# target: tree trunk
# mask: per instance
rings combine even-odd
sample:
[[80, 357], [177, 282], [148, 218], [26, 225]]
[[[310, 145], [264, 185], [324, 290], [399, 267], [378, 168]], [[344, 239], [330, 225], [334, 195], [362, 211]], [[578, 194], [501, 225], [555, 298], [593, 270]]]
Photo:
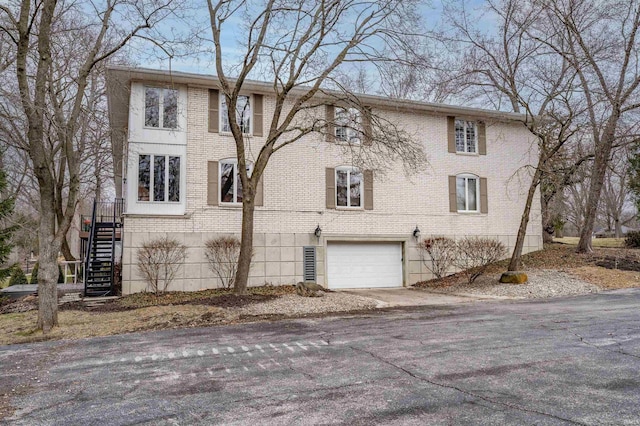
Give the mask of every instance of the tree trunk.
[[535, 194], [536, 189], [539, 183], [542, 172], [541, 164], [539, 163], [533, 176], [527, 196], [524, 212], [523, 212], [515, 246], [512, 255], [508, 268], [508, 271], [516, 271], [520, 270], [521, 264], [521, 259], [524, 242], [526, 235], [526, 231], [530, 217], [530, 213]]
[[543, 243], [549, 243], [553, 242], [554, 228], [553, 223], [553, 219], [550, 212], [549, 204], [546, 197], [541, 191], [540, 199], [541, 201], [541, 212], [543, 232]]
[[255, 203], [255, 197], [252, 190], [250, 195], [243, 199], [242, 231], [241, 236], [240, 255], [239, 253], [238, 265], [234, 287], [234, 292], [239, 295], [246, 294], [249, 274], [250, 270], [253, 252], [253, 234]]
[[39, 229], [39, 259], [38, 282], [38, 298], [39, 308], [38, 313], [37, 328], [42, 330], [46, 334], [54, 327], [58, 325], [57, 307], [58, 309], [57, 290], [58, 271], [57, 256], [61, 245], [55, 241], [55, 214], [51, 207], [53, 200], [49, 198], [46, 190], [41, 192], [41, 217]]
[[66, 235], [65, 235], [62, 242], [61, 249], [62, 254], [66, 261], [72, 261], [76, 260], [75, 255], [74, 257], [72, 253]]
[[596, 150], [594, 158], [593, 169], [591, 175], [589, 191], [584, 220], [577, 249], [577, 253], [589, 253], [593, 252], [592, 245], [592, 236], [600, 198], [604, 184], [604, 179], [606, 174], [614, 138], [614, 128], [609, 124], [600, 146]]
[[616, 217], [614, 222], [615, 224], [615, 238], [622, 238], [622, 227], [621, 222], [619, 217]]
[[589, 253], [593, 252], [592, 245], [592, 236], [599, 203], [606, 174], [613, 143], [615, 139], [615, 133], [619, 115], [614, 112], [609, 118], [605, 129], [600, 140], [600, 143], [596, 145], [593, 167], [590, 180], [590, 184], [584, 220], [577, 249], [577, 253]]

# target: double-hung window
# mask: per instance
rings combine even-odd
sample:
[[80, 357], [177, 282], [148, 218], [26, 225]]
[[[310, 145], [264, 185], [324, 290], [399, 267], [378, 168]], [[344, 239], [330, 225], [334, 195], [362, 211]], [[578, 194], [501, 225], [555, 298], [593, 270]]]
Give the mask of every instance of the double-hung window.
[[363, 175], [359, 170], [349, 167], [340, 167], [336, 169], [336, 207], [357, 208], [362, 207], [363, 181]]
[[176, 129], [178, 126], [177, 121], [178, 105], [178, 91], [174, 89], [168, 89], [149, 87], [145, 87], [145, 127], [169, 129]]
[[[242, 203], [243, 199], [243, 190], [238, 168], [237, 160], [233, 159], [223, 160], [219, 162], [219, 186], [220, 202], [223, 204], [233, 204]], [[249, 177], [251, 176], [252, 168], [252, 164], [247, 163], [247, 172]]]
[[180, 174], [181, 160], [179, 156], [162, 155], [140, 154], [138, 164], [138, 201], [169, 202], [180, 202]]
[[[236, 115], [236, 121], [240, 128], [243, 134], [251, 134], [251, 107], [250, 96], [240, 95], [237, 99], [235, 117]], [[221, 96], [220, 113], [221, 132], [231, 132], [231, 128], [229, 120], [228, 109], [225, 95]]]
[[475, 121], [469, 121], [456, 118], [455, 121], [455, 142], [456, 152], [463, 153], [478, 153], [477, 146], [477, 125]]
[[458, 175], [456, 178], [456, 190], [457, 210], [460, 212], [477, 212], [480, 210], [479, 205], [479, 178], [474, 175]]
[[361, 114], [356, 108], [336, 108], [335, 117], [335, 139], [338, 141], [356, 144], [360, 143]]

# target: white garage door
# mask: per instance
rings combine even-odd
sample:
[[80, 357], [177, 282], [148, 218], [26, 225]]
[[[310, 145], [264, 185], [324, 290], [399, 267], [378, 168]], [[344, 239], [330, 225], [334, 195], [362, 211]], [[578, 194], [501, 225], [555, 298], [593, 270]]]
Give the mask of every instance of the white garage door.
[[403, 283], [402, 248], [402, 243], [328, 243], [327, 250], [327, 271], [329, 288], [362, 288], [385, 287], [401, 287]]

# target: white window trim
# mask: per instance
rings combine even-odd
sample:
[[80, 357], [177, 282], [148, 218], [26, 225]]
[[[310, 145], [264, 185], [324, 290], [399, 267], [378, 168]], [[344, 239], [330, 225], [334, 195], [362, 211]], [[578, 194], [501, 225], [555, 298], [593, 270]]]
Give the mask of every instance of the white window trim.
[[[220, 92], [219, 101], [219, 134], [228, 136], [232, 134], [231, 130], [223, 130], [224, 117], [223, 110], [223, 102], [226, 106], [226, 98], [224, 93]], [[248, 136], [253, 135], [254, 117], [254, 110], [253, 112], [254, 104], [254, 99], [253, 94], [242, 94], [242, 93], [238, 96], [246, 96], [249, 98], [250, 112], [250, 121], [249, 132], [243, 132], [243, 135]]]
[[[144, 153], [146, 154], [139, 153], [137, 157], [138, 158], [137, 165], [137, 178], [136, 182], [139, 183], [140, 168], [140, 156], [147, 155], [151, 157], [150, 164], [150, 179], [149, 200], [139, 200], [139, 184], [136, 187], [136, 202], [147, 204], [159, 204], [163, 205], [168, 204], [182, 204], [183, 195], [183, 182], [182, 169], [184, 166], [183, 155]], [[179, 201], [169, 201], [169, 157], [176, 157], [180, 158], [180, 165], [179, 176], [180, 180], [179, 189]], [[155, 178], [154, 163], [155, 165], [155, 157], [165, 157], [165, 178], [164, 201], [152, 200], [154, 192]]]
[[[226, 202], [222, 201], [221, 184], [222, 186], [222, 164], [233, 164], [233, 174], [234, 182], [233, 186], [234, 190], [233, 195], [233, 199], [237, 201], [237, 193], [239, 177], [237, 170], [238, 162], [236, 158], [232, 158], [230, 159], [223, 159], [218, 162], [218, 197], [219, 199], [218, 204], [221, 206], [233, 206], [235, 207], [242, 206], [242, 202], [233, 201], [231, 202]], [[246, 163], [249, 168], [249, 178], [251, 175], [253, 167], [253, 163], [247, 161]]]
[[[364, 174], [357, 168], [349, 166], [341, 166], [335, 168], [334, 174], [335, 184], [335, 203], [336, 209], [353, 210], [364, 210]], [[361, 173], [360, 188], [360, 206], [351, 206], [351, 198], [349, 193], [350, 185], [350, 178], [352, 172]], [[347, 172], [347, 206], [339, 206], [337, 194], [338, 194], [338, 188], [337, 175], [338, 171]]]
[[[469, 120], [459, 117], [454, 117], [454, 135], [455, 133], [456, 121], [462, 121], [464, 124], [463, 128], [464, 134], [464, 151], [459, 151], [458, 148], [457, 143], [455, 143], [456, 150], [456, 154], [475, 156], [479, 155], [478, 132], [478, 122], [474, 120]], [[466, 135], [468, 122], [472, 122], [474, 127], [474, 152], [468, 152], [468, 143]]]
[[[336, 124], [334, 127], [334, 138], [337, 143], [360, 145], [361, 141], [360, 136], [362, 132], [361, 128], [362, 124], [362, 113], [358, 109], [354, 108], [350, 108], [336, 107], [334, 115], [337, 119], [338, 114], [340, 110], [346, 111], [348, 117], [352, 117], [352, 114], [357, 117], [354, 123], [347, 123], [347, 125], [338, 125], [336, 120]], [[338, 129], [345, 128], [346, 130], [346, 140], [342, 139], [338, 136]], [[350, 126], [350, 124], [360, 127], [360, 131]]]
[[[476, 175], [468, 173], [464, 173], [456, 175], [456, 198], [457, 196], [457, 179], [461, 178], [465, 179], [465, 209], [463, 210], [458, 209], [457, 212], [460, 213], [478, 213], [481, 211], [480, 206], [480, 177]], [[472, 178], [476, 180], [476, 210], [469, 210], [468, 208], [469, 200], [468, 195], [469, 183], [468, 179]], [[457, 206], [457, 199], [456, 204]]]
[[[143, 128], [148, 129], [154, 130], [175, 131], [179, 130], [180, 124], [179, 126], [180, 103], [179, 98], [180, 94], [178, 89], [169, 87], [147, 86], [143, 86], [143, 115], [142, 113]], [[159, 113], [158, 122], [159, 126], [155, 127], [146, 125], [146, 89], [153, 89], [160, 90], [159, 103]], [[176, 91], [176, 127], [174, 128], [164, 127], [164, 90], [172, 90]]]

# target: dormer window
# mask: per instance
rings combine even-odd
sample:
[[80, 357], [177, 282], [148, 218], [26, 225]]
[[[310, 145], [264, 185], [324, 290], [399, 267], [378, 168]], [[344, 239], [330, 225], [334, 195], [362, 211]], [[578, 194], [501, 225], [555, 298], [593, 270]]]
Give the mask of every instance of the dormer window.
[[145, 87], [145, 127], [168, 129], [177, 129], [177, 113], [178, 91], [175, 89], [167, 89], [152, 87]]

